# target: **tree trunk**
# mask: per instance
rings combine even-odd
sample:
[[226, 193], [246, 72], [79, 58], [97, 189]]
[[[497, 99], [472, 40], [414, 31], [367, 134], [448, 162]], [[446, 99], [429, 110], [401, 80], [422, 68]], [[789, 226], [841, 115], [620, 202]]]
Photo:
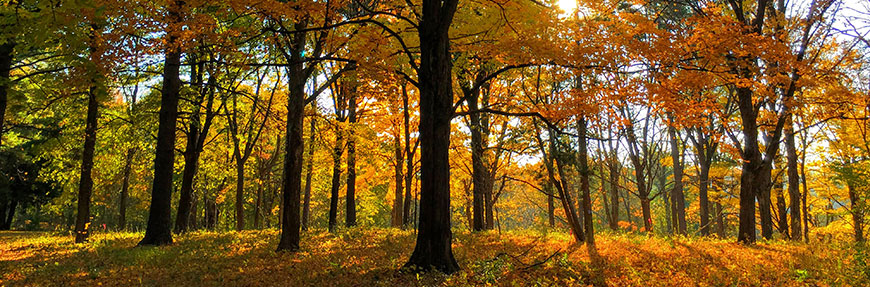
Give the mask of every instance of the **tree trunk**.
[[787, 238], [789, 237], [788, 217], [784, 194], [783, 186], [782, 181], [782, 177], [778, 176], [773, 184], [773, 190], [776, 194], [777, 203], [776, 204], [778, 216], [777, 217], [777, 225], [779, 233], [783, 236]]
[[127, 204], [129, 193], [129, 183], [131, 174], [132, 162], [135, 150], [134, 148], [128, 148], [125, 159], [125, 163], [123, 171], [122, 182], [122, 187], [120, 196], [119, 209], [119, 221], [118, 226], [120, 230], [126, 230], [126, 212]]
[[167, 18], [170, 26], [168, 36], [163, 75], [163, 86], [161, 98], [161, 106], [159, 114], [159, 123], [154, 164], [154, 174], [152, 187], [151, 202], [145, 235], [138, 245], [164, 245], [172, 243], [171, 224], [171, 205], [173, 182], [174, 151], [175, 147], [178, 103], [181, 84], [179, 73], [181, 54], [177, 46], [178, 36], [173, 32], [182, 21], [181, 11], [184, 1], [174, 1], [169, 8]]
[[726, 231], [724, 221], [724, 215], [723, 208], [720, 202], [716, 202], [715, 205], [716, 212], [715, 213], [716, 215], [717, 233], [720, 238], [725, 238], [726, 236]]
[[341, 172], [342, 174], [341, 165], [341, 158], [343, 151], [344, 144], [343, 135], [343, 131], [339, 128], [337, 128], [335, 144], [333, 151], [333, 168], [330, 195], [330, 201], [328, 213], [328, 228], [329, 232], [334, 232], [337, 222], [337, 218], [339, 195]]
[[[705, 156], [699, 159], [699, 202], [700, 224], [700, 233], [702, 236], [706, 236], [710, 234], [710, 207], [708, 192], [709, 184], [710, 186], [709, 174], [712, 161], [708, 160]], [[703, 150], [697, 150], [698, 153], [703, 153]]]
[[6, 214], [0, 214], [0, 230], [10, 230], [12, 225], [13, 220], [16, 210], [18, 204], [18, 200], [11, 200], [6, 208]]
[[420, 67], [418, 72], [420, 87], [420, 123], [419, 128], [421, 148], [421, 174], [419, 226], [415, 248], [405, 267], [422, 270], [436, 269], [444, 273], [450, 274], [460, 269], [453, 255], [451, 243], [452, 237], [450, 218], [450, 175], [449, 156], [451, 120], [453, 115], [452, 62], [449, 50], [449, 29], [458, 4], [458, 0], [422, 0], [422, 19], [418, 28], [420, 48]]
[[2, 137], [5, 130], [4, 126], [5, 124], [5, 115], [7, 107], [8, 95], [8, 91], [11, 85], [9, 78], [13, 61], [14, 43], [10, 41], [0, 45], [0, 147], [2, 147]]
[[406, 170], [405, 173], [405, 194], [403, 206], [402, 223], [403, 228], [409, 227], [412, 222], [411, 214], [412, 196], [412, 181], [416, 173], [414, 169], [414, 151], [411, 146], [410, 135], [410, 121], [409, 100], [409, 96], [404, 86], [403, 87], [403, 118], [404, 130]]
[[805, 163], [805, 158], [806, 150], [805, 147], [801, 155], [801, 159], [800, 170], [801, 174], [800, 176], [803, 189], [802, 198], [801, 200], [803, 217], [803, 224], [804, 228], [803, 231], [803, 235], [805, 243], [809, 243], [809, 215], [807, 201], [808, 194], [809, 194], [806, 180]]
[[671, 191], [672, 208], [672, 216], [674, 216], [676, 225], [674, 226], [678, 234], [685, 235], [687, 234], [685, 207], [685, 198], [683, 190], [683, 163], [679, 148], [679, 141], [676, 128], [672, 126], [668, 126], [668, 132], [670, 139], [671, 151], [671, 155], [673, 162], [674, 185]]
[[197, 104], [191, 117], [189, 130], [187, 134], [187, 141], [184, 155], [184, 166], [182, 174], [182, 182], [179, 197], [175, 226], [175, 233], [183, 233], [187, 231], [188, 227], [188, 220], [191, 209], [191, 199], [193, 191], [194, 178], [198, 167], [198, 160], [199, 154], [197, 150], [197, 141], [200, 136], [199, 125], [199, 105]]
[[480, 117], [480, 113], [478, 111], [479, 89], [474, 89], [469, 91], [465, 91], [469, 111], [471, 112], [469, 116], [470, 120], [471, 142], [472, 172], [472, 204], [473, 220], [472, 231], [481, 231], [486, 229], [485, 212], [485, 201], [484, 197], [486, 181], [488, 177], [486, 165], [484, 162], [484, 149], [482, 136], [483, 134]]
[[611, 230], [615, 231], [619, 228], [618, 224], [619, 220], [619, 208], [620, 210], [619, 201], [619, 163], [616, 157], [616, 149], [614, 148], [611, 153], [610, 159], [609, 172], [610, 189], [611, 195], [610, 199], [611, 209], [611, 215], [610, 226]]
[[394, 141], [395, 169], [395, 189], [391, 223], [391, 227], [402, 227], [403, 205], [403, 167], [404, 161], [400, 138], [397, 134]]
[[[306, 174], [304, 196], [304, 200], [302, 214], [301, 230], [308, 230], [310, 217], [310, 206], [312, 186], [311, 183], [313, 171], [314, 153], [316, 119], [313, 116], [309, 118], [310, 124], [310, 130], [308, 150], [308, 160], [306, 170]], [[312, 102], [312, 109], [317, 109]]]
[[348, 99], [348, 131], [347, 154], [347, 168], [346, 191], [346, 214], [345, 225], [349, 227], [357, 225], [356, 212], [355, 188], [356, 176], [356, 156], [355, 151], [356, 147], [355, 136], [355, 125], [357, 121], [356, 111], [357, 107], [356, 98], [357, 91], [356, 93], [355, 87], [351, 87]]
[[743, 163], [741, 173], [741, 183], [739, 197], [739, 212], [738, 241], [747, 244], [753, 244], [756, 240], [756, 225], [755, 212], [756, 186], [767, 184], [759, 177], [763, 171], [761, 154], [758, 145], [758, 137], [757, 112], [752, 100], [752, 92], [749, 88], [741, 87], [737, 87], [738, 105], [741, 114], [743, 135], [744, 133]]
[[[305, 94], [305, 87], [308, 77], [303, 66], [303, 55], [306, 33], [295, 33], [292, 37], [290, 60], [291, 64], [288, 69], [288, 90], [285, 152], [283, 168], [284, 172], [282, 183], [282, 200], [283, 204], [280, 240], [277, 251], [299, 251], [300, 230], [301, 226], [300, 213], [300, 206], [302, 162], [304, 149], [303, 130], [304, 108], [306, 99]], [[294, 25], [296, 30], [301, 30], [308, 26], [305, 20]]]
[[587, 129], [587, 119], [581, 116], [577, 123], [578, 135], [578, 166], [580, 178], [580, 182], [582, 197], [582, 207], [585, 239], [588, 244], [594, 245], [594, 231], [592, 213], [592, 205], [589, 182], [589, 178], [591, 171], [588, 165]]
[[555, 227], [555, 205], [554, 198], [555, 200], [552, 182], [548, 181], [546, 182], [545, 189], [548, 194], [547, 199], [548, 197], [548, 211], [547, 209], [548, 215], [548, 221], [549, 225], [551, 228]]
[[244, 162], [238, 159], [242, 156], [238, 156], [236, 159], [236, 182], [235, 205], [235, 215], [236, 223], [235, 227], [236, 231], [241, 231], [245, 228], [244, 207], [244, 180], [245, 182], [244, 173]]
[[801, 223], [801, 195], [799, 183], [800, 179], [798, 171], [798, 157], [795, 144], [795, 137], [792, 123], [790, 119], [786, 126], [785, 137], [787, 157], [787, 163], [788, 185], [790, 219], [791, 225], [791, 240], [800, 241], [802, 232]]
[[262, 185], [258, 185], [255, 202], [254, 217], [254, 229], [260, 229], [260, 223], [262, 199], [262, 194], [263, 190]]
[[[102, 91], [99, 86], [98, 80], [95, 80], [89, 90], [88, 95], [87, 115], [82, 158], [77, 207], [77, 213], [75, 230], [76, 232], [75, 243], [81, 243], [86, 242], [89, 236], [90, 214], [91, 195], [93, 190], [93, 183], [92, 172], [94, 161], [97, 128], [99, 115], [98, 110], [99, 106], [97, 97]], [[95, 74], [94, 77], [100, 77]]]
[[856, 242], [864, 242], [865, 240], [863, 234], [864, 218], [864, 206], [860, 197], [852, 184], [848, 183], [847, 185], [850, 202], [850, 209], [852, 217], [853, 222], [854, 236]]

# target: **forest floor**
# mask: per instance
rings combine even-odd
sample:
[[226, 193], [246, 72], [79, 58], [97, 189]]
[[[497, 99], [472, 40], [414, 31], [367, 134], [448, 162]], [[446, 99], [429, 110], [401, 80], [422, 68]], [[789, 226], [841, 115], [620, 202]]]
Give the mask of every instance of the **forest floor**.
[[475, 286], [484, 285], [517, 286], [787, 286], [867, 286], [870, 273], [865, 264], [865, 254], [852, 244], [809, 244], [782, 242], [767, 242], [747, 247], [727, 240], [646, 237], [642, 235], [599, 234], [594, 250], [585, 245], [571, 244], [566, 234], [531, 231], [522, 233], [456, 233], [453, 246], [454, 254], [463, 270], [455, 275], [431, 274], [417, 275], [396, 271], [407, 259], [414, 244], [413, 231], [354, 228], [331, 234], [321, 230], [304, 233], [301, 253], [275, 253], [279, 233], [274, 230], [235, 232], [195, 232], [175, 237], [174, 245], [163, 247], [134, 247], [142, 233], [96, 233], [88, 244], [74, 244], [71, 236], [37, 232], [0, 231], [0, 286], [334, 286]]

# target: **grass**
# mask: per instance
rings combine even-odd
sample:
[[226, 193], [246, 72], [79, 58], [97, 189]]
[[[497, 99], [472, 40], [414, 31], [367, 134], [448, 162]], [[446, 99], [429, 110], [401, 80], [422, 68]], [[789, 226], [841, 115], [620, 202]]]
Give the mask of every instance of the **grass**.
[[407, 260], [414, 243], [413, 232], [387, 229], [349, 229], [333, 234], [318, 230], [304, 234], [301, 253], [275, 253], [278, 235], [276, 230], [233, 232], [196, 232], [176, 237], [174, 245], [163, 247], [135, 247], [142, 233], [102, 233], [94, 235], [88, 244], [74, 244], [71, 236], [34, 232], [0, 232], [0, 286], [341, 286], [473, 286], [486, 285], [513, 286], [559, 286], [582, 285], [609, 286], [859, 286], [869, 283], [864, 257], [867, 252], [849, 244], [810, 245], [787, 242], [767, 242], [752, 246], [744, 246], [729, 241], [683, 238], [662, 238], [623, 234], [600, 234], [595, 248], [571, 243], [564, 233], [456, 233], [453, 251], [463, 270], [455, 275], [431, 274], [417, 275], [395, 271]]

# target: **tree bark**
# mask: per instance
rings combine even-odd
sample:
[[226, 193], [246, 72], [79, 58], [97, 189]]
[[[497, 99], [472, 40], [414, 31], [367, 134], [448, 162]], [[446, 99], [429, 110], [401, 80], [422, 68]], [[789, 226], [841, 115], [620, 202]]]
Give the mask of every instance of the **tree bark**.
[[348, 125], [347, 160], [346, 198], [346, 212], [345, 225], [349, 227], [357, 225], [356, 212], [356, 199], [355, 195], [356, 171], [356, 152], [355, 125], [357, 122], [357, 108], [356, 97], [357, 95], [356, 86], [350, 87], [348, 102]]
[[803, 236], [805, 243], [809, 243], [809, 215], [807, 202], [807, 198], [809, 193], [808, 188], [806, 181], [805, 162], [806, 149], [806, 145], [802, 145], [803, 147], [803, 151], [801, 154], [800, 174], [801, 182], [803, 189], [802, 198], [801, 198], [803, 218], [803, 225], [804, 227], [803, 232]]
[[790, 119], [785, 130], [785, 137], [787, 153], [787, 165], [788, 183], [789, 205], [791, 228], [790, 240], [800, 241], [802, 233], [801, 222], [801, 205], [800, 178], [798, 170], [798, 157], [795, 144], [795, 138], [793, 124]]
[[395, 189], [391, 223], [391, 227], [401, 227], [403, 222], [402, 220], [403, 216], [403, 181], [404, 181], [402, 169], [404, 163], [400, 137], [396, 135], [394, 142], [395, 170]]
[[8, 204], [6, 208], [6, 214], [0, 214], [0, 226], [0, 230], [10, 230], [12, 225], [13, 220], [16, 210], [19, 201], [12, 199]]
[[618, 230], [619, 214], [620, 207], [619, 204], [619, 163], [616, 157], [617, 151], [615, 147], [611, 149], [609, 161], [609, 175], [610, 191], [611, 195], [610, 199], [611, 209], [611, 213], [610, 228], [614, 231]]
[[777, 204], [776, 202], [777, 212], [777, 228], [779, 233], [783, 236], [787, 238], [789, 237], [788, 217], [783, 188], [782, 177], [778, 175], [773, 182], [773, 190], [776, 194]]
[[330, 201], [328, 213], [328, 228], [329, 232], [334, 232], [337, 222], [337, 218], [339, 195], [341, 172], [342, 174], [341, 165], [341, 159], [344, 147], [343, 132], [340, 128], [336, 128], [336, 136], [335, 145], [333, 149], [333, 166], [330, 197]]
[[420, 47], [420, 65], [418, 73], [420, 86], [420, 122], [421, 166], [419, 226], [415, 248], [405, 267], [422, 270], [436, 269], [444, 273], [450, 274], [460, 269], [453, 255], [451, 243], [452, 237], [450, 211], [450, 175], [449, 156], [451, 120], [453, 115], [452, 60], [449, 49], [449, 29], [458, 5], [458, 0], [422, 0], [422, 18], [418, 27]]
[[589, 177], [591, 173], [591, 170], [588, 166], [587, 128], [587, 119], [583, 116], [581, 116], [577, 123], [578, 135], [578, 167], [580, 178], [580, 186], [582, 195], [582, 207], [585, 239], [587, 244], [594, 245], [594, 231], [592, 213], [592, 205], [589, 182]]
[[2, 147], [2, 137], [5, 130], [4, 126], [5, 124], [5, 115], [7, 107], [8, 95], [8, 91], [11, 85], [10, 82], [10, 73], [13, 62], [14, 44], [11, 40], [6, 40], [9, 41], [0, 45], [0, 147]]
[[634, 166], [636, 184], [638, 197], [641, 204], [644, 228], [645, 232], [652, 232], [652, 225], [650, 204], [649, 191], [647, 184], [645, 171], [646, 167], [639, 155], [640, 151], [637, 147], [638, 143], [635, 134], [633, 126], [629, 126], [626, 133], [629, 144], [629, 157]]
[[409, 100], [409, 96], [405, 87], [403, 85], [403, 116], [404, 132], [406, 169], [405, 174], [405, 194], [403, 206], [403, 214], [402, 216], [403, 228], [406, 228], [410, 226], [412, 222], [411, 212], [412, 198], [412, 181], [416, 173], [414, 169], [414, 160], [415, 150], [411, 147], [410, 132], [410, 121]]
[[721, 238], [725, 238], [726, 236], [726, 232], [724, 220], [724, 215], [723, 208], [720, 202], [716, 202], [715, 205], [715, 209], [717, 229], [717, 233], [720, 239]]
[[[86, 242], [89, 236], [90, 214], [91, 195], [93, 190], [93, 183], [92, 172], [94, 161], [97, 128], [99, 113], [98, 111], [99, 105], [97, 97], [103, 91], [99, 86], [99, 80], [94, 80], [91, 84], [88, 93], [87, 115], [83, 149], [77, 206], [77, 213], [75, 229], [76, 233], [75, 242], [80, 243]], [[93, 71], [93, 77], [99, 78], [97, 71]]]
[[676, 128], [672, 126], [668, 126], [668, 132], [670, 139], [671, 151], [671, 155], [673, 162], [674, 185], [671, 192], [671, 197], [673, 209], [672, 214], [675, 218], [676, 225], [674, 226], [678, 234], [685, 235], [687, 234], [685, 207], [685, 196], [683, 192], [683, 163], [679, 148], [679, 140]]
[[122, 187], [120, 196], [119, 209], [119, 221], [118, 226], [120, 230], [126, 230], [126, 211], [128, 203], [127, 204], [129, 193], [129, 183], [131, 174], [132, 162], [134, 156], [135, 150], [134, 148], [128, 148], [125, 159], [125, 163], [123, 171], [122, 182]]
[[481, 231], [486, 229], [485, 212], [486, 205], [484, 195], [486, 182], [489, 176], [484, 159], [484, 151], [483, 128], [481, 124], [481, 113], [475, 111], [479, 110], [478, 103], [480, 93], [479, 89], [463, 88], [467, 101], [469, 112], [471, 139], [472, 175], [472, 216], [473, 220], [472, 231]]
[[741, 172], [741, 183], [739, 197], [739, 210], [738, 241], [747, 244], [753, 244], [756, 240], [756, 225], [755, 212], [756, 186], [766, 184], [760, 176], [763, 171], [761, 154], [758, 145], [758, 137], [757, 112], [752, 100], [752, 92], [749, 88], [737, 87], [738, 104], [742, 121], [742, 128], [744, 136], [744, 145], [742, 155], [743, 162]]
[[145, 235], [138, 245], [164, 245], [172, 243], [171, 224], [171, 199], [172, 195], [174, 156], [179, 95], [181, 84], [179, 73], [181, 54], [177, 46], [178, 36], [173, 31], [181, 25], [182, 19], [181, 11], [184, 4], [184, 1], [173, 1], [168, 10], [167, 18], [169, 26], [168, 36], [163, 75], [163, 85], [161, 99], [161, 106], [159, 114], [159, 123], [154, 164], [154, 173], [149, 214]]
[[548, 202], [548, 223], [551, 228], [555, 227], [555, 205], [554, 198], [555, 200], [552, 182], [548, 180], [545, 186], [545, 190], [546, 190], [548, 194], [547, 198], [548, 198], [547, 204]]
[[[283, 168], [284, 172], [282, 183], [282, 200], [283, 204], [280, 241], [277, 250], [294, 252], [299, 250], [300, 232], [301, 225], [300, 214], [300, 205], [302, 162], [304, 149], [303, 130], [304, 108], [306, 103], [305, 86], [309, 75], [303, 65], [302, 61], [306, 35], [303, 31], [292, 34], [289, 62], [293, 63], [288, 68], [288, 90], [285, 152]], [[297, 30], [301, 30], [307, 27], [307, 21], [300, 21], [293, 26]]]
[[[311, 183], [313, 173], [314, 151], [316, 120], [316, 119], [313, 115], [309, 120], [310, 122], [310, 129], [308, 151], [308, 160], [306, 168], [306, 174], [304, 196], [302, 214], [301, 230], [306, 231], [308, 230], [310, 218], [310, 206], [312, 186]], [[312, 109], [316, 111], [316, 108], [312, 101]]]
[[847, 185], [850, 202], [850, 209], [852, 217], [854, 233], [854, 238], [856, 242], [864, 242], [865, 240], [863, 234], [864, 218], [864, 205], [860, 197], [852, 184], [848, 183]]

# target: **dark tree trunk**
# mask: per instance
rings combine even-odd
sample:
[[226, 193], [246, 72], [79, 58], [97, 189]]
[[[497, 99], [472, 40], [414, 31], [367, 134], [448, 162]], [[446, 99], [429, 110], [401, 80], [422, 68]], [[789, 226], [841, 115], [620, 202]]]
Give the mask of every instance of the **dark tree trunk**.
[[409, 97], [406, 89], [403, 86], [403, 118], [404, 130], [406, 170], [405, 173], [405, 194], [403, 206], [403, 214], [402, 216], [403, 228], [406, 228], [410, 226], [412, 222], [411, 212], [412, 202], [412, 181], [416, 173], [414, 169], [414, 155], [415, 153], [411, 146], [410, 135], [410, 122]]
[[421, 174], [419, 226], [415, 248], [405, 267], [422, 270], [436, 269], [447, 274], [455, 272], [460, 269], [453, 255], [452, 248], [452, 235], [450, 219], [450, 175], [449, 156], [451, 120], [453, 115], [452, 62], [449, 50], [449, 29], [458, 4], [458, 0], [422, 0], [422, 19], [418, 28], [420, 44], [420, 65], [418, 74], [420, 86], [420, 123], [419, 127], [421, 148]]
[[645, 162], [641, 159], [640, 150], [638, 147], [638, 140], [635, 134], [633, 126], [629, 126], [626, 133], [629, 149], [629, 157], [634, 167], [635, 178], [637, 190], [637, 194], [641, 204], [644, 229], [645, 232], [652, 232], [652, 225], [650, 205], [649, 190], [647, 185], [646, 166]]
[[191, 201], [191, 211], [188, 220], [187, 219], [188, 225], [188, 229], [190, 229], [194, 230], [198, 229], [197, 215], [198, 201], [198, 196], [194, 195], [193, 194]]
[[333, 169], [330, 194], [330, 201], [328, 213], [328, 228], [329, 232], [334, 232], [337, 222], [337, 218], [339, 195], [341, 172], [342, 174], [341, 165], [341, 158], [343, 151], [344, 144], [343, 135], [343, 131], [339, 128], [337, 128], [335, 144], [333, 151]]
[[5, 130], [4, 128], [5, 122], [5, 114], [7, 107], [8, 95], [8, 91], [10, 87], [10, 80], [9, 78], [12, 65], [14, 48], [15, 44], [12, 41], [0, 44], [0, 146], [2, 146], [2, 137]]
[[[76, 232], [75, 243], [82, 243], [87, 241], [89, 235], [91, 195], [93, 190], [93, 183], [92, 172], [94, 161], [97, 128], [99, 115], [98, 110], [99, 106], [97, 96], [103, 91], [99, 86], [98, 80], [95, 80], [89, 90], [88, 95], [87, 115], [83, 149], [77, 206], [77, 212], [75, 230]], [[95, 78], [100, 76], [93, 75]]]
[[11, 202], [7, 202], [5, 199], [1, 199], [3, 200], [0, 200], [0, 230], [9, 230], [9, 228], [5, 224], [8, 205]]
[[619, 163], [616, 157], [617, 151], [613, 147], [610, 158], [609, 173], [610, 188], [611, 198], [610, 196], [611, 211], [610, 228], [615, 231], [618, 230], [619, 212], [620, 207], [619, 204]]
[[805, 242], [809, 244], [809, 215], [807, 201], [808, 193], [809, 195], [806, 179], [805, 165], [806, 145], [802, 145], [804, 150], [801, 154], [800, 174], [801, 182], [803, 188], [803, 192], [801, 196], [801, 200], [803, 217], [803, 237]]
[[[176, 136], [177, 112], [181, 82], [179, 75], [181, 53], [177, 47], [177, 34], [169, 33], [168, 37], [163, 75], [163, 84], [154, 166], [154, 173], [149, 214], [145, 235], [138, 245], [164, 245], [172, 243], [171, 224], [171, 203], [173, 180], [174, 153]], [[169, 8], [167, 19], [170, 26], [178, 26], [182, 19], [181, 11], [184, 1], [174, 1]]]
[[403, 205], [403, 167], [404, 161], [400, 138], [397, 134], [394, 141], [395, 169], [395, 190], [392, 214], [391, 223], [392, 227], [402, 227]]
[[256, 229], [260, 229], [262, 197], [263, 189], [262, 185], [258, 185], [255, 202], [254, 215], [254, 228]]
[[[301, 222], [300, 217], [300, 203], [302, 163], [304, 149], [303, 130], [304, 108], [306, 102], [305, 87], [308, 77], [306, 69], [304, 69], [302, 60], [305, 42], [306, 33], [294, 33], [292, 37], [291, 52], [289, 62], [293, 63], [288, 69], [288, 90], [285, 152], [283, 168], [284, 172], [282, 187], [282, 199], [283, 205], [281, 223], [281, 233], [277, 251], [298, 251], [299, 247]], [[303, 21], [294, 25], [296, 30], [304, 29], [308, 25]]]
[[[240, 160], [241, 156], [238, 156], [236, 160], [236, 182], [235, 205], [235, 216], [236, 222], [235, 227], [236, 231], [240, 231], [244, 229], [245, 225], [244, 210], [244, 183], [245, 179], [244, 170], [244, 162]], [[238, 154], [238, 145], [236, 151]]]
[[[191, 222], [192, 211], [195, 213], [193, 206], [193, 196], [194, 181], [198, 168], [198, 162], [212, 119], [215, 114], [212, 108], [214, 100], [214, 93], [209, 93], [207, 103], [205, 124], [201, 126], [200, 117], [202, 98], [205, 91], [203, 83], [204, 68], [202, 64], [197, 65], [191, 64], [191, 87], [198, 89], [198, 94], [194, 103], [193, 112], [191, 113], [186, 145], [183, 155], [184, 159], [184, 166], [182, 174], [182, 182], [180, 191], [175, 224], [175, 233], [183, 233], [187, 231]], [[191, 55], [191, 62], [198, 61], [195, 53]], [[214, 80], [211, 77], [210, 82]]]
[[[310, 129], [308, 155], [308, 160], [306, 168], [306, 173], [303, 208], [302, 213], [301, 229], [307, 231], [309, 226], [310, 214], [310, 209], [311, 191], [312, 187], [311, 183], [313, 171], [314, 151], [315, 136], [316, 120], [314, 116], [309, 118], [310, 124]], [[316, 107], [312, 103], [312, 109], [316, 110]]]
[[864, 217], [864, 205], [860, 197], [852, 184], [848, 183], [847, 185], [850, 202], [850, 208], [853, 224], [854, 233], [854, 237], [856, 242], [864, 242], [865, 240], [863, 235]]
[[726, 232], [724, 220], [724, 214], [722, 204], [716, 201], [715, 205], [716, 215], [717, 233], [720, 238], [725, 238], [726, 236]]
[[758, 137], [757, 112], [752, 100], [752, 91], [748, 88], [741, 87], [737, 88], [738, 104], [742, 120], [742, 129], [744, 134], [743, 161], [741, 173], [741, 183], [739, 197], [739, 210], [738, 241], [747, 244], [753, 244], [756, 240], [756, 233], [755, 204], [757, 185], [766, 185], [761, 176], [763, 171], [762, 157], [758, 145]]
[[[700, 224], [700, 233], [702, 236], [706, 236], [710, 234], [710, 208], [708, 190], [710, 184], [709, 177], [709, 173], [712, 162], [703, 146], [700, 143], [696, 145], [696, 151], [699, 156], [698, 162], [699, 170], [699, 202]], [[705, 141], [707, 139], [700, 139]]]
[[130, 193], [130, 174], [132, 170], [133, 164], [133, 157], [135, 149], [131, 148], [127, 148], [127, 155], [124, 160], [124, 174], [121, 180], [121, 199], [119, 203], [118, 212], [118, 227], [121, 231], [127, 229], [127, 199]]
[[671, 155], [673, 162], [674, 185], [671, 191], [672, 211], [672, 215], [675, 219], [676, 226], [674, 226], [678, 234], [686, 235], [687, 229], [685, 209], [685, 196], [683, 190], [683, 163], [679, 148], [679, 141], [676, 128], [672, 126], [668, 126], [668, 132], [670, 139], [671, 151]]
[[554, 200], [555, 200], [554, 194], [553, 187], [552, 183], [548, 180], [546, 185], [545, 186], [545, 190], [547, 191], [548, 197], [547, 195], [548, 201], [548, 211], [547, 209], [548, 215], [548, 221], [550, 228], [555, 227], [555, 204]]
[[8, 204], [6, 208], [6, 213], [0, 215], [0, 226], [0, 230], [10, 230], [12, 225], [13, 220], [16, 210], [19, 201], [12, 199]]
[[175, 233], [183, 233], [187, 231], [188, 227], [188, 220], [191, 210], [191, 201], [193, 190], [193, 184], [198, 164], [198, 153], [196, 149], [196, 143], [199, 136], [199, 123], [198, 108], [196, 108], [190, 120], [190, 126], [187, 135], [188, 136], [185, 151], [183, 154], [184, 160], [184, 166], [182, 174], [182, 183], [180, 191], [175, 226]]
[[775, 178], [773, 185], [773, 190], [776, 194], [777, 204], [776, 202], [777, 212], [777, 226], [779, 233], [785, 237], [789, 237], [788, 215], [786, 206], [784, 192], [783, 187], [782, 178], [783, 177], [779, 176]]
[[463, 90], [467, 99], [468, 108], [470, 112], [469, 118], [470, 120], [471, 142], [472, 172], [472, 216], [473, 220], [472, 231], [481, 231], [486, 229], [485, 212], [485, 200], [484, 195], [486, 182], [489, 176], [484, 157], [484, 152], [483, 127], [481, 124], [481, 114], [475, 111], [479, 110], [478, 103], [480, 93], [479, 89], [474, 89], [464, 88]]
[[345, 225], [349, 227], [357, 225], [356, 214], [355, 186], [356, 178], [356, 156], [355, 151], [356, 147], [355, 136], [355, 125], [357, 121], [356, 108], [357, 110], [356, 95], [357, 93], [355, 87], [351, 87], [348, 99], [348, 131], [347, 154], [347, 168], [346, 191], [346, 212]]
[[802, 235], [801, 220], [801, 204], [800, 179], [798, 169], [798, 157], [795, 144], [795, 138], [793, 126], [790, 120], [787, 124], [785, 131], [785, 138], [787, 153], [788, 195], [789, 193], [789, 205], [791, 228], [791, 234], [790, 238], [797, 241], [801, 240]]
[[587, 119], [581, 116], [577, 123], [578, 135], [578, 165], [581, 191], [584, 232], [586, 242], [591, 245], [594, 244], [594, 231], [592, 213], [592, 205], [589, 182], [591, 171], [588, 165], [587, 129]]

